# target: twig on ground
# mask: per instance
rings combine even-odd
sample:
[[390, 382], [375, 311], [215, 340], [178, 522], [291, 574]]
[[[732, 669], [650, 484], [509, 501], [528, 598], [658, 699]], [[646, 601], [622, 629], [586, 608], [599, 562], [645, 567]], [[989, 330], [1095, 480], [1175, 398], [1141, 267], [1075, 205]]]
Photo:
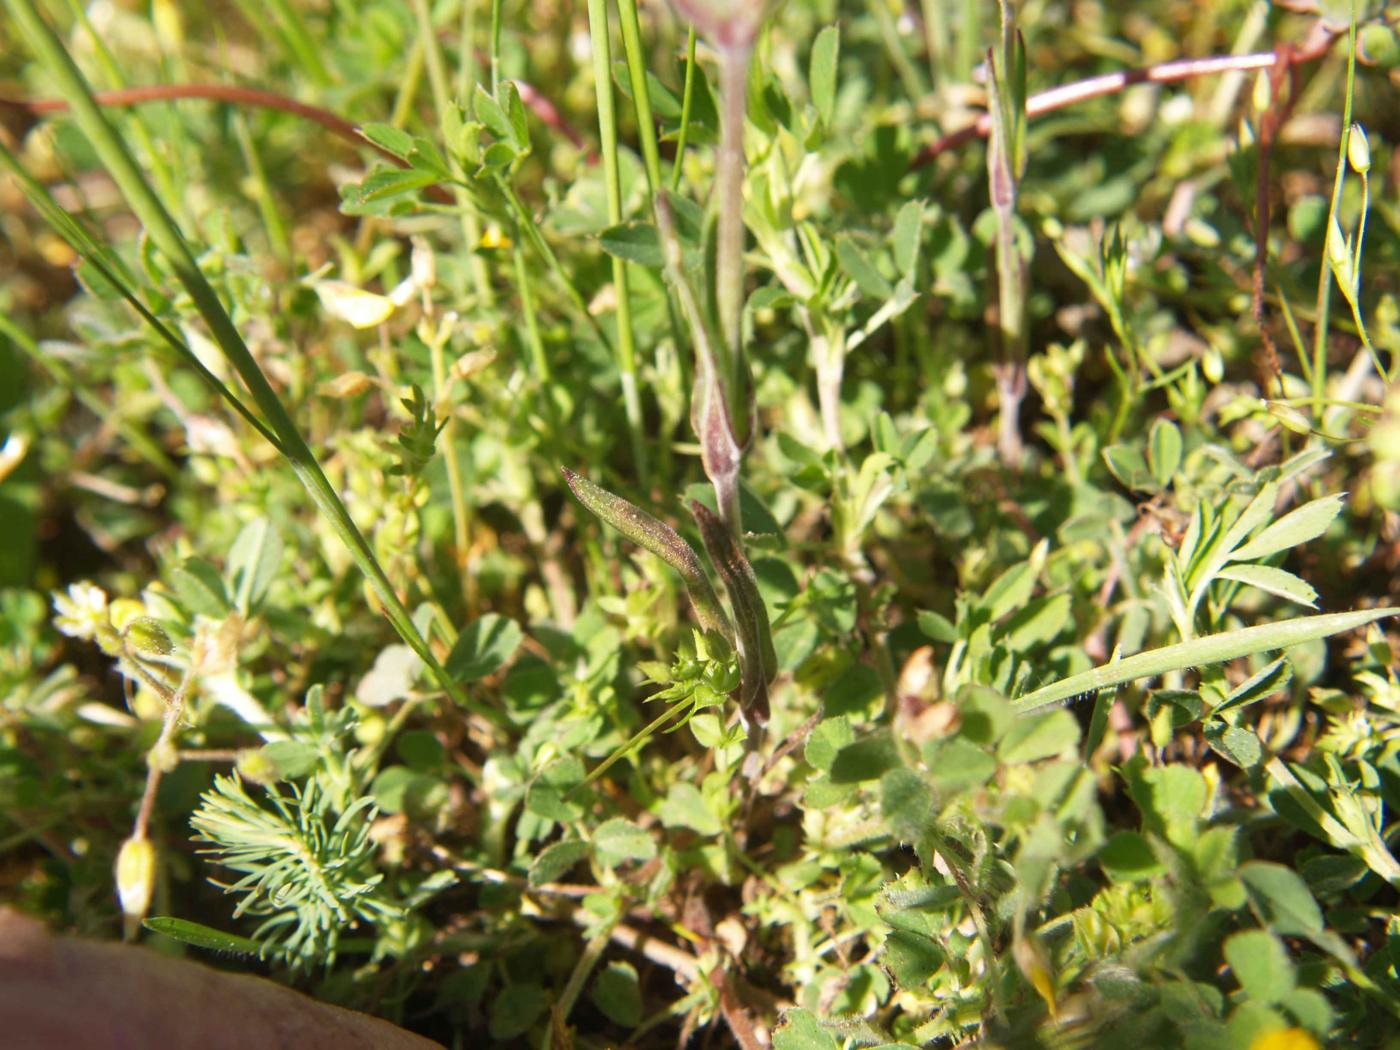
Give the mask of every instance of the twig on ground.
[[[1336, 39], [1345, 31], [1318, 21], [1302, 46], [1252, 54], [1180, 59], [1149, 67], [1112, 73], [1061, 86], [1030, 96], [1026, 105], [1027, 117], [1032, 119], [1089, 99], [1118, 93], [1130, 86], [1143, 83], [1171, 83], [1227, 72], [1271, 69], [1284, 62], [1291, 67], [1318, 59], [1327, 53]], [[911, 171], [926, 166], [942, 154], [976, 139], [988, 137], [991, 127], [991, 116], [985, 113], [970, 125], [945, 135], [923, 149], [911, 162]]]

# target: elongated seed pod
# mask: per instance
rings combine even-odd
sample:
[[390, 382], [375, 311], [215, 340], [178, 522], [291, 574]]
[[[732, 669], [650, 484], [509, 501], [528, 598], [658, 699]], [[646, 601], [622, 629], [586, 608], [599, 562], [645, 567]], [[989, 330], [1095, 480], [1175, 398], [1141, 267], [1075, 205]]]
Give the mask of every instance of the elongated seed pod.
[[776, 673], [777, 661], [766, 609], [758, 589], [753, 569], [726, 525], [702, 504], [691, 500], [690, 509], [698, 524], [706, 550], [728, 593], [736, 624], [736, 646], [739, 652], [741, 676], [740, 706], [761, 725], [766, 724], [769, 716], [767, 686]]
[[583, 505], [603, 521], [630, 540], [663, 560], [681, 575], [689, 598], [703, 629], [720, 631], [726, 639], [733, 640], [733, 630], [695, 550], [670, 527], [625, 499], [600, 487], [565, 467], [562, 472], [573, 493]]

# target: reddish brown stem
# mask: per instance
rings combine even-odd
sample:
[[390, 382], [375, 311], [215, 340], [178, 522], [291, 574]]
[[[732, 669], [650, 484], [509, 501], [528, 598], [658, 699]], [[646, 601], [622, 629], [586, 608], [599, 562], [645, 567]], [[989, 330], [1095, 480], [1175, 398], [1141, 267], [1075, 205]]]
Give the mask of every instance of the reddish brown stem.
[[[409, 167], [406, 162], [365, 137], [356, 125], [325, 109], [303, 103], [277, 92], [231, 84], [156, 84], [99, 92], [94, 96], [99, 105], [114, 107], [132, 106], [154, 101], [207, 100], [247, 107], [271, 109], [291, 114], [316, 123], [337, 137], [354, 145], [367, 147], [398, 167]], [[565, 137], [580, 150], [587, 149], [584, 140], [564, 119], [552, 102], [527, 82], [515, 81], [522, 101], [549, 128]], [[31, 100], [0, 96], [0, 111], [7, 108], [33, 118], [67, 111], [68, 103], [61, 99]], [[437, 199], [450, 202], [451, 198], [440, 187], [430, 186], [428, 191]]]
[[[219, 84], [157, 84], [97, 92], [95, 97], [100, 106], [123, 107], [154, 101], [202, 99], [244, 106], [272, 109], [292, 114], [316, 123], [338, 137], [359, 146], [368, 146], [387, 159], [399, 163], [398, 158], [366, 139], [354, 124], [325, 109], [305, 104], [279, 93], [237, 85]], [[61, 99], [43, 99], [35, 100], [0, 98], [0, 105], [20, 109], [36, 116], [67, 111], [69, 103]]]
[[[1290, 67], [1317, 59], [1325, 55], [1342, 31], [1319, 22], [1302, 47], [1250, 54], [1176, 60], [1150, 67], [1107, 74], [1044, 91], [1026, 99], [1027, 118], [1033, 118], [1093, 98], [1117, 93], [1130, 86], [1141, 83], [1170, 83], [1227, 72], [1272, 69], [1282, 61]], [[972, 124], [944, 136], [924, 148], [911, 163], [911, 170], [923, 167], [944, 153], [990, 133], [992, 119], [985, 113]]]

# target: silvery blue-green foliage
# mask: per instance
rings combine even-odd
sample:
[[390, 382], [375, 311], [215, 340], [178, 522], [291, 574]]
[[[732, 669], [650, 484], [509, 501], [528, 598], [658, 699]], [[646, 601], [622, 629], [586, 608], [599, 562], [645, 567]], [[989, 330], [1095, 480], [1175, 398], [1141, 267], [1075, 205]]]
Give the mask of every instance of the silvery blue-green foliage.
[[385, 876], [374, 865], [375, 846], [369, 835], [376, 812], [372, 798], [361, 798], [341, 809], [314, 777], [301, 784], [267, 790], [255, 801], [238, 776], [218, 776], [189, 820], [206, 855], [241, 878], [220, 885], [239, 901], [233, 915], [248, 914], [260, 920], [252, 933], [262, 952], [300, 968], [334, 963], [342, 933], [360, 922], [379, 925], [398, 917], [401, 909], [387, 897], [382, 885]]

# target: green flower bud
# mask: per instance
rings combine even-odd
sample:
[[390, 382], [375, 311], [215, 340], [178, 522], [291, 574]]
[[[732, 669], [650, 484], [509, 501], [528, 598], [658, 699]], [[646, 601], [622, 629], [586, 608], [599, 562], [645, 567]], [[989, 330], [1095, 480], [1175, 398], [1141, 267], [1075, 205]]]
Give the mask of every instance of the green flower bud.
[[1272, 102], [1272, 93], [1268, 71], [1262, 71], [1257, 74], [1254, 85], [1252, 101], [1255, 111], [1262, 114], [1268, 111]]
[[1312, 429], [1308, 418], [1296, 408], [1276, 402], [1267, 402], [1266, 411], [1273, 417], [1286, 429], [1302, 436], [1310, 435]]
[[1347, 154], [1350, 165], [1357, 172], [1364, 175], [1369, 172], [1371, 162], [1368, 139], [1364, 130], [1361, 125], [1354, 123], [1350, 126], [1347, 144]]
[[1204, 352], [1201, 359], [1201, 367], [1203, 375], [1211, 384], [1218, 384], [1223, 377], [1223, 358], [1219, 349], [1211, 345]]
[[245, 779], [258, 784], [269, 784], [278, 780], [280, 775], [275, 763], [260, 749], [247, 749], [239, 753], [236, 765], [237, 772]]
[[1326, 250], [1328, 262], [1343, 292], [1349, 297], [1354, 294], [1355, 279], [1353, 265], [1349, 246], [1335, 218], [1330, 221], [1326, 244]]

